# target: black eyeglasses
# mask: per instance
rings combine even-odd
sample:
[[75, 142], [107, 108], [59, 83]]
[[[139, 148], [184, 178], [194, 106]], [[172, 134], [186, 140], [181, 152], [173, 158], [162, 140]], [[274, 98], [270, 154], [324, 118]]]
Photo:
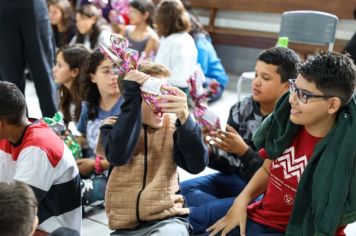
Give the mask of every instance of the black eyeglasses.
[[304, 103], [307, 103], [309, 98], [330, 98], [335, 96], [323, 95], [315, 95], [304, 91], [296, 87], [295, 83], [295, 79], [289, 79], [289, 89], [290, 93], [296, 93], [299, 100]]

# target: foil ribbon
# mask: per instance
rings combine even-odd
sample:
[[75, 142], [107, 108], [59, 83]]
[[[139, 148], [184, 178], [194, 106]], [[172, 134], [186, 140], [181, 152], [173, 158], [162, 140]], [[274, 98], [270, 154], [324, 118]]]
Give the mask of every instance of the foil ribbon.
[[[104, 46], [106, 45], [100, 44], [99, 50], [110, 60], [114, 63], [114, 67], [112, 68], [111, 73], [118, 75], [118, 79], [122, 80], [128, 72], [132, 69], [139, 69], [140, 60], [138, 51], [129, 48], [129, 43], [126, 39], [121, 37], [117, 35], [111, 35], [110, 40], [111, 44], [111, 48]], [[169, 88], [169, 85], [163, 79], [159, 79], [151, 77], [146, 82], [141, 85], [141, 95], [144, 101], [156, 112], [161, 112], [161, 110], [157, 103], [164, 102], [158, 97], [161, 95], [168, 94], [173, 95], [177, 95], [175, 91]]]
[[[203, 89], [203, 84], [205, 81], [205, 76], [199, 64], [195, 68], [194, 74], [188, 79], [189, 90], [192, 100], [194, 104], [193, 109], [193, 113], [195, 118], [197, 122], [200, 126], [207, 127], [211, 131], [218, 130], [216, 129], [221, 129], [220, 121], [219, 117], [209, 110], [207, 105], [207, 101], [209, 93]], [[210, 92], [213, 91], [215, 90], [210, 90]]]
[[167, 95], [165, 94], [172, 95], [177, 95], [176, 91], [172, 90], [167, 83], [163, 79], [159, 79], [152, 77], [142, 84], [141, 89], [141, 95], [143, 99], [154, 111], [155, 112], [161, 112], [161, 108], [157, 104], [162, 103], [169, 102], [159, 98], [162, 95]]
[[110, 21], [111, 23], [120, 24], [127, 24], [129, 23], [128, 14], [129, 4], [129, 0], [111, 0], [111, 6], [113, 10], [113, 13], [109, 15]]
[[42, 120], [59, 136], [63, 139], [64, 143], [65, 143], [72, 153], [75, 159], [79, 159], [82, 158], [82, 154], [80, 145], [78, 143], [70, 132], [68, 132], [66, 127], [63, 121], [63, 116], [60, 112], [56, 112], [53, 118], [47, 117], [43, 117]]

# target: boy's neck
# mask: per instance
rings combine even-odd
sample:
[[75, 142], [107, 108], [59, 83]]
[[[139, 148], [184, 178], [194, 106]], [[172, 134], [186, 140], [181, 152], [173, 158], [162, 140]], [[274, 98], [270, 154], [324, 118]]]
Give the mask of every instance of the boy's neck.
[[261, 103], [259, 104], [260, 106], [260, 111], [262, 115], [262, 116], [266, 116], [273, 112], [275, 106], [274, 102], [273, 104], [265, 104]]
[[322, 120], [318, 121], [317, 123], [306, 126], [305, 125], [305, 129], [309, 132], [308, 133], [315, 137], [324, 137], [327, 135], [334, 125], [336, 120], [336, 113], [335, 115], [331, 115], [326, 117]]
[[10, 136], [9, 134], [8, 139], [11, 143], [15, 144], [19, 142], [24, 132], [24, 131], [31, 122], [26, 118], [24, 118], [24, 119], [20, 124], [14, 125], [9, 125], [9, 130]]

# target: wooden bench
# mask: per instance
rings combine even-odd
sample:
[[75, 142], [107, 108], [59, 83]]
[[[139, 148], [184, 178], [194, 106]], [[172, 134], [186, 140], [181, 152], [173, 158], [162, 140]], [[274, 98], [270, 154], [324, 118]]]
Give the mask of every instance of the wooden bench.
[[[278, 37], [278, 33], [254, 30], [232, 28], [216, 26], [215, 24], [218, 11], [236, 11], [236, 15], [240, 12], [271, 13], [281, 14], [286, 11], [297, 10], [313, 10], [322, 11], [337, 15], [341, 19], [353, 19], [353, 10], [356, 5], [356, 0], [341, 0], [327, 0], [321, 1], [317, 0], [236, 0], [190, 0], [191, 6], [194, 9], [207, 9], [209, 12], [209, 22], [205, 29], [211, 34], [214, 44], [223, 44], [264, 49], [274, 46]], [[312, 54], [315, 50], [315, 46], [292, 43], [288, 46], [303, 55]], [[334, 51], [342, 51], [348, 40], [336, 39], [334, 45]], [[319, 48], [327, 49], [328, 48], [320, 46]]]

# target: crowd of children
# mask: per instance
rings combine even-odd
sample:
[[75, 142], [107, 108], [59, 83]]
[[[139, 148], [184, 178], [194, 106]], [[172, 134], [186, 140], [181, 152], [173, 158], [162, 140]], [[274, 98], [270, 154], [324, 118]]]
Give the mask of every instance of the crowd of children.
[[[48, 15], [55, 41], [56, 57], [52, 70], [57, 89], [58, 111], [63, 114], [63, 120], [57, 121], [62, 130], [58, 136], [58, 127], [46, 124], [44, 119], [27, 118], [26, 102], [21, 88], [10, 82], [0, 81], [0, 235], [80, 235], [84, 207], [98, 201], [103, 203], [112, 235], [185, 235], [198, 234], [221, 235], [331, 235], [343, 236], [345, 227], [356, 220], [355, 163], [356, 99], [354, 94], [356, 85], [356, 66], [348, 56], [334, 52], [319, 52], [302, 62], [293, 50], [282, 47], [273, 47], [262, 51], [257, 58], [251, 95], [231, 107], [225, 129], [201, 126], [188, 109], [189, 90], [188, 82], [199, 63], [206, 77], [205, 86], [217, 82], [216, 91], [207, 91], [209, 102], [219, 100], [228, 83], [228, 77], [213, 47], [209, 36], [193, 14], [184, 9], [190, 2], [177, 0], [163, 0], [158, 3], [150, 0], [121, 1], [131, 24], [119, 26], [121, 36], [113, 35], [110, 20], [102, 11], [118, 10], [118, 1], [80, 1], [77, 5], [68, 0], [48, 0]], [[217, 173], [179, 182], [178, 167], [196, 175], [207, 167], [215, 169]], [[78, 144], [81, 153], [74, 155], [72, 143]], [[68, 144], [67, 136], [74, 137]]]

